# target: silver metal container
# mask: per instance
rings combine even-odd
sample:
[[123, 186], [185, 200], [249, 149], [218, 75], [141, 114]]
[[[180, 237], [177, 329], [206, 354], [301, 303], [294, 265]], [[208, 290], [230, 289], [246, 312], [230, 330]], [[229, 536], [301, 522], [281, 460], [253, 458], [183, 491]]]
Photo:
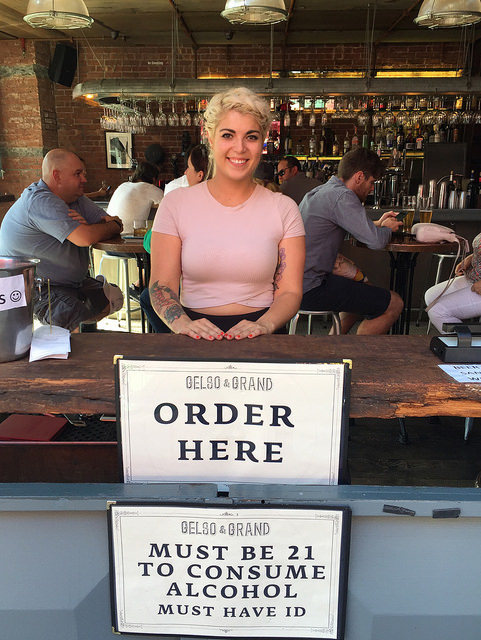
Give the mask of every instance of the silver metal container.
[[[8, 304], [5, 295], [0, 294], [0, 362], [7, 362], [21, 358], [29, 351], [32, 339], [33, 325], [33, 306], [35, 275], [35, 270], [39, 260], [35, 259], [19, 257], [0, 257], [0, 279], [23, 275], [26, 305], [2, 310], [2, 306]], [[16, 290], [12, 294], [20, 295]], [[6, 287], [2, 286], [2, 291]]]
[[442, 209], [448, 208], [447, 207], [447, 182], [444, 181], [440, 183], [439, 191], [439, 195], [437, 208]]
[[461, 209], [467, 208], [467, 195], [468, 195], [466, 191], [462, 191], [459, 193], [458, 202], [458, 208]]
[[458, 207], [458, 195], [456, 191], [457, 190], [453, 190], [449, 193], [448, 204], [448, 209], [457, 209]]

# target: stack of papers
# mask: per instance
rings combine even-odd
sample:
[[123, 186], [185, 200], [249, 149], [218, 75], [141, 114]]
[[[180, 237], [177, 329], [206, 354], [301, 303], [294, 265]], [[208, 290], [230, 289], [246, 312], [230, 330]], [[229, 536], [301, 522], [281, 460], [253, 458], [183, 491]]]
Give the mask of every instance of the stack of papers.
[[29, 361], [31, 362], [43, 359], [53, 358], [58, 359], [67, 359], [70, 351], [70, 332], [66, 329], [56, 326], [43, 325], [37, 328], [33, 333]]

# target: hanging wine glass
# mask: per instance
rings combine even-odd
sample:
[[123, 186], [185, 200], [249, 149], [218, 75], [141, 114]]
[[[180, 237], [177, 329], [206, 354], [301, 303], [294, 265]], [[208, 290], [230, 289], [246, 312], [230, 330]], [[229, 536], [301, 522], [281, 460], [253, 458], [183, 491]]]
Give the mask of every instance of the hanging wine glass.
[[171, 106], [172, 110], [168, 115], [168, 125], [171, 126], [179, 126], [179, 118], [176, 112], [175, 111], [175, 102], [173, 98], [172, 99], [171, 103], [172, 102]]
[[383, 117], [382, 116], [382, 121], [385, 127], [393, 126], [395, 122], [395, 118], [394, 114], [390, 111], [386, 111]]
[[158, 111], [155, 117], [155, 125], [160, 127], [162, 126], [166, 126], [167, 124], [167, 117], [162, 108], [162, 100], [160, 97], [158, 100]]
[[298, 127], [302, 127], [303, 125], [303, 108], [300, 103], [300, 100], [299, 102], [299, 110], [296, 116], [296, 126]]
[[290, 127], [291, 122], [289, 109], [287, 104], [287, 109], [284, 115], [283, 124], [286, 128]]
[[328, 117], [325, 107], [321, 114], [321, 124], [322, 126], [326, 126], [328, 123]]
[[472, 123], [474, 120], [474, 113], [472, 110], [472, 96], [467, 96], [465, 101], [465, 105], [460, 117], [461, 123], [466, 125]]
[[356, 118], [355, 105], [355, 101], [354, 97], [351, 96], [349, 99], [347, 112], [346, 117], [351, 118], [349, 119], [354, 119]]
[[360, 113], [359, 113], [357, 117], [357, 121], [358, 125], [365, 127], [368, 125], [369, 121], [369, 115], [364, 107]]
[[190, 127], [191, 125], [191, 117], [187, 110], [187, 106], [186, 99], [184, 99], [183, 104], [183, 111], [180, 118], [180, 122], [181, 126], [186, 127]]
[[312, 100], [310, 116], [309, 117], [309, 126], [311, 129], [316, 127], [316, 115], [314, 109], [314, 104], [315, 102], [316, 101]]
[[197, 109], [195, 114], [194, 115], [193, 122], [194, 126], [201, 126], [203, 123], [203, 118], [201, 110], [201, 106], [202, 102], [200, 99], [197, 102]]
[[110, 117], [109, 110], [104, 106], [103, 110], [103, 114], [100, 119], [100, 125], [102, 129], [110, 129], [110, 125], [111, 125], [110, 121]]
[[146, 127], [153, 126], [155, 122], [153, 115], [151, 112], [150, 107], [150, 101], [146, 100], [145, 107], [146, 110], [144, 115], [142, 119], [142, 124]]

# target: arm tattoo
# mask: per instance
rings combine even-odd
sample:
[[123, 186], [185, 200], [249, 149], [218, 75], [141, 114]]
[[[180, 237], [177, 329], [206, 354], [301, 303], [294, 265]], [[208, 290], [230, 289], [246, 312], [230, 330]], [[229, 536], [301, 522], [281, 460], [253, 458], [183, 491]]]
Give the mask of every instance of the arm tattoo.
[[148, 288], [153, 308], [160, 317], [165, 320], [168, 325], [180, 317], [185, 314], [180, 302], [178, 295], [172, 291], [169, 287], [163, 286], [156, 282]]
[[274, 276], [274, 291], [279, 288], [279, 283], [282, 277], [282, 273], [283, 273], [286, 267], [286, 253], [284, 247], [279, 250], [278, 262], [276, 270]]

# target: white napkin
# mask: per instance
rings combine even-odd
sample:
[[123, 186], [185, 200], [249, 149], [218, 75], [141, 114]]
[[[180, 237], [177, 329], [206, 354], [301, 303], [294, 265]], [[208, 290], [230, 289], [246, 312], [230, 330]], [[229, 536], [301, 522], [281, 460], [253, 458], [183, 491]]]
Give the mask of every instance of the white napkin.
[[32, 362], [38, 360], [51, 358], [60, 359], [67, 359], [70, 351], [70, 332], [66, 329], [56, 326], [42, 325], [33, 332], [29, 361]]

